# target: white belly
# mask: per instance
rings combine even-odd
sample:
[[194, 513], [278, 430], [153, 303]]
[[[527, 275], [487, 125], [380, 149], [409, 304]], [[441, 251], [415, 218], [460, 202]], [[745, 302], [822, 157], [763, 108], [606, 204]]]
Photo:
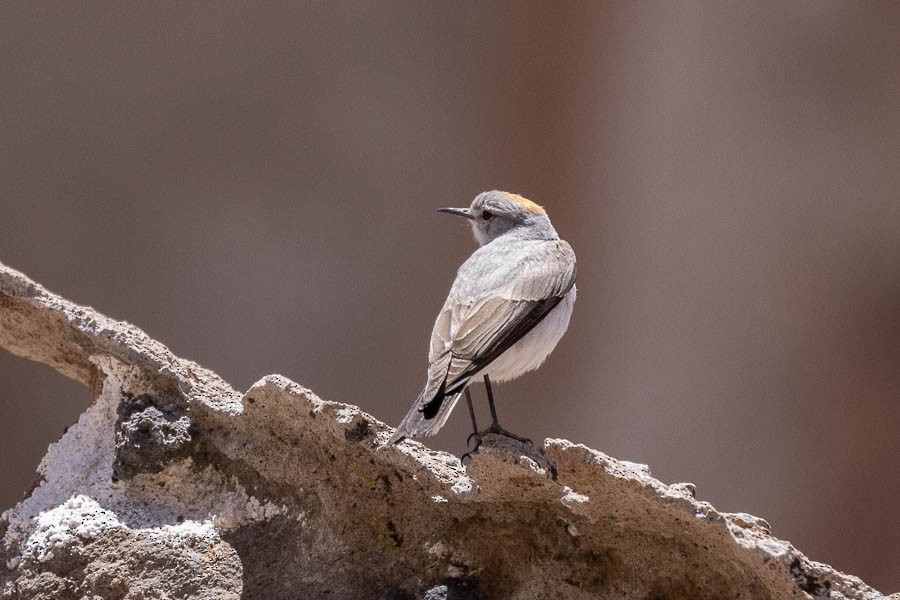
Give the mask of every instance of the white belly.
[[576, 289], [574, 285], [560, 303], [532, 330], [484, 369], [473, 377], [472, 381], [486, 373], [492, 381], [499, 382], [511, 380], [539, 367], [556, 346], [568, 327], [576, 296]]

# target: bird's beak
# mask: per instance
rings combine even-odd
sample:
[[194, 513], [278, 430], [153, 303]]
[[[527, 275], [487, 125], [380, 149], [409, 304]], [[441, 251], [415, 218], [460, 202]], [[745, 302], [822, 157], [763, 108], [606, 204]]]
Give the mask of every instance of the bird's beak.
[[442, 212], [464, 217], [471, 220], [474, 219], [474, 215], [470, 211], [468, 208], [458, 208], [446, 207], [437, 209], [438, 212]]

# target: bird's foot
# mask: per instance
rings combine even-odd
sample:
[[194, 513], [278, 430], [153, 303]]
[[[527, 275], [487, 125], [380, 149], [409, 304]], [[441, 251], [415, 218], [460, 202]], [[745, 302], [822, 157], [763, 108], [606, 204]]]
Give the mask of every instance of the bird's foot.
[[486, 429], [481, 431], [471, 433], [468, 437], [466, 443], [468, 447], [474, 437], [475, 441], [475, 447], [461, 456], [460, 460], [464, 463], [466, 459], [471, 459], [473, 455], [478, 452], [485, 436], [489, 434], [494, 434], [509, 438], [529, 445], [533, 445], [532, 440], [512, 433], [495, 423]]
[[488, 433], [492, 433], [516, 440], [529, 445], [534, 445], [531, 439], [514, 434], [494, 423], [487, 429], [480, 433], [482, 436]]

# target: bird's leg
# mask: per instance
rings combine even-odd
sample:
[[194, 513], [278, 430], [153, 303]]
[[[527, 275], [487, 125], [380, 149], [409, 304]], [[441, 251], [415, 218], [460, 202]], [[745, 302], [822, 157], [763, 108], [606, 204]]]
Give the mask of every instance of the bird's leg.
[[488, 374], [484, 374], [484, 380], [492, 421], [491, 426], [480, 434], [491, 433], [495, 433], [524, 443], [531, 444], [531, 440], [514, 434], [506, 430], [499, 425], [498, 419], [494, 402], [491, 383]]
[[499, 424], [495, 406], [493, 396], [491, 384], [488, 373], [483, 376], [490, 411], [492, 420], [491, 429], [495, 429], [499, 430], [501, 429]]
[[470, 392], [468, 387], [465, 387], [465, 393], [469, 412], [473, 428], [473, 432], [467, 437], [467, 448], [473, 437], [477, 438], [480, 445], [480, 439], [476, 416]]
[[467, 458], [471, 458], [472, 454], [477, 452], [482, 442], [482, 433], [478, 431], [478, 426], [469, 388], [467, 386], [464, 390], [473, 427], [473, 433], [470, 434], [467, 439], [467, 447], [474, 437], [476, 441], [475, 447], [472, 450], [465, 453], [459, 458], [464, 463]]
[[531, 440], [514, 434], [501, 427], [499, 423], [493, 398], [492, 387], [490, 381], [489, 376], [485, 373], [484, 380], [492, 421], [491, 425], [486, 429], [479, 432], [478, 428], [475, 413], [468, 386], [465, 390], [466, 397], [473, 426], [473, 432], [467, 439], [467, 448], [473, 437], [476, 441], [475, 447], [472, 450], [467, 452], [460, 457], [462, 462], [469, 458], [479, 450], [484, 436], [491, 433], [501, 435], [528, 444], [532, 444]]

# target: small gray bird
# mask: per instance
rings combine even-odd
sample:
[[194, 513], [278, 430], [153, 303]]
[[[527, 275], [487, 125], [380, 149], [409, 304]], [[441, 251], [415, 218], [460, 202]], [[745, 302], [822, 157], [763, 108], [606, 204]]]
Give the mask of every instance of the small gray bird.
[[[460, 267], [447, 299], [437, 318], [432, 332], [426, 386], [389, 441], [395, 443], [405, 438], [434, 435], [445, 423], [460, 397], [465, 391], [473, 425], [476, 451], [486, 433], [496, 433], [524, 441], [499, 426], [490, 383], [511, 380], [539, 367], [555, 347], [568, 327], [575, 299], [576, 258], [570, 245], [559, 237], [544, 209], [520, 195], [499, 191], [487, 191], [478, 195], [469, 208], [442, 208], [437, 210], [469, 219], [479, 247]], [[491, 410], [492, 426], [479, 432], [467, 385], [483, 377]]]

